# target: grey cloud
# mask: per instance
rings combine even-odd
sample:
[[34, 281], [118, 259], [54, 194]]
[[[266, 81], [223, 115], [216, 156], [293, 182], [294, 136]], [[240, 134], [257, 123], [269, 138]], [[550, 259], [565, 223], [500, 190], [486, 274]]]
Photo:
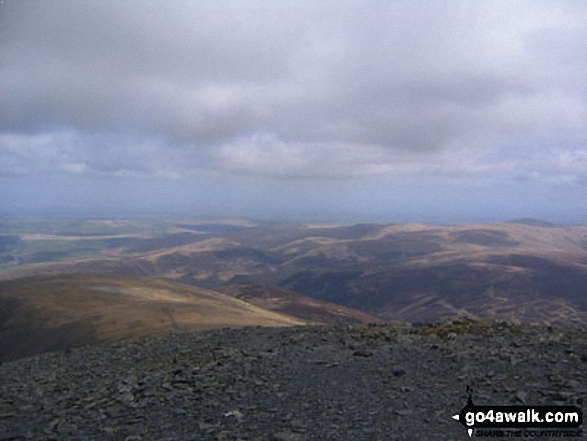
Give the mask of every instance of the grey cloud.
[[[465, 147], [475, 150], [556, 131], [585, 130], [586, 117], [584, 68], [587, 51], [587, 9], [579, 2], [466, 2], [272, 2], [173, 2], [51, 1], [8, 1], [0, 12], [0, 83], [0, 133], [32, 138], [53, 133], [55, 145], [43, 147], [39, 168], [48, 169], [54, 164], [78, 164], [77, 171], [183, 174], [199, 168], [287, 177], [350, 176], [434, 169], [439, 157], [449, 158]], [[61, 143], [66, 133], [79, 133], [75, 148], [64, 157]], [[18, 156], [13, 150], [4, 152], [4, 168], [17, 168]], [[469, 154], [470, 171], [486, 169]], [[450, 172], [454, 160], [439, 161]], [[265, 143], [265, 135], [280, 142]], [[107, 146], [90, 140], [101, 139]]]

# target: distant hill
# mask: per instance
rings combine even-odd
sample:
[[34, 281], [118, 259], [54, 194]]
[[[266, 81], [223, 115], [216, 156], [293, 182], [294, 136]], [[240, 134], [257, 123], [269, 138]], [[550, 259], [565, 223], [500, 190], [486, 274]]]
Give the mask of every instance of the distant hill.
[[100, 342], [132, 337], [159, 336], [175, 333], [226, 327], [253, 326], [284, 326], [305, 324], [300, 320], [263, 309], [227, 295], [163, 280], [94, 276], [44, 276], [0, 282], [0, 362], [53, 350], [58, 350]]
[[518, 218], [520, 219], [516, 219], [508, 221], [508, 223], [514, 223], [532, 226], [545, 227], [556, 227], [557, 225], [553, 223], [546, 221], [538, 219], [532, 218]]
[[[85, 273], [163, 278], [203, 288], [224, 290], [233, 284], [249, 284], [283, 289], [319, 301], [342, 306], [391, 321], [430, 321], [443, 316], [504, 319], [523, 322], [557, 324], [587, 324], [587, 226], [563, 227], [537, 221], [522, 220], [506, 223], [441, 227], [420, 224], [394, 225], [368, 224], [344, 225], [305, 224], [264, 226], [248, 222], [219, 223], [216, 229], [210, 221], [203, 223], [185, 221], [143, 226], [139, 223], [101, 223], [68, 225], [63, 227], [12, 224], [5, 227], [4, 247], [0, 253], [0, 278], [8, 279], [41, 274]], [[266, 300], [269, 296], [254, 289], [239, 293], [249, 301], [280, 309]], [[301, 305], [295, 297], [285, 296], [280, 301], [282, 305]], [[111, 236], [91, 236], [93, 230]]]

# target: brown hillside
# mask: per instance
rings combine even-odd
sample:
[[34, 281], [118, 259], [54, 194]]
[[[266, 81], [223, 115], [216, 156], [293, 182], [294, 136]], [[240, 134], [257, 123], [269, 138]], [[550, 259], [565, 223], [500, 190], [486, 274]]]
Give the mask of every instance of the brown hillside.
[[219, 291], [268, 310], [279, 312], [304, 321], [310, 324], [371, 323], [384, 324], [385, 320], [365, 312], [335, 304], [321, 301], [307, 297], [279, 287], [249, 283], [239, 283], [220, 288]]
[[48, 351], [125, 338], [167, 335], [173, 333], [201, 330], [231, 326], [277, 326], [300, 325], [302, 321], [271, 311], [266, 310], [224, 294], [161, 280], [114, 277], [88, 276], [46, 276], [0, 282], [0, 360], [8, 360]]

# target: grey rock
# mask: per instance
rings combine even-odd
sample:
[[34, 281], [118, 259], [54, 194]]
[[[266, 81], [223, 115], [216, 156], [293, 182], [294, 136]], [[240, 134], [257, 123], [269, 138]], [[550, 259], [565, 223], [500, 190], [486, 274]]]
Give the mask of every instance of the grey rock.
[[394, 366], [392, 370], [392, 374], [397, 377], [402, 376], [406, 374], [406, 371], [404, 367], [400, 366]]
[[[485, 404], [507, 404], [513, 401], [531, 404], [578, 403], [585, 394], [586, 365], [578, 354], [587, 354], [587, 333], [581, 330], [492, 325], [479, 332], [474, 325], [451, 322], [448, 332], [441, 323], [431, 327], [327, 327], [231, 329], [118, 342], [74, 350], [69, 355], [50, 353], [0, 365], [0, 439], [62, 439], [129, 440], [143, 439], [178, 440], [255, 440], [414, 439], [457, 440], [467, 436], [462, 426], [450, 418], [466, 404], [466, 384], [472, 385], [475, 399]], [[441, 338], [454, 331], [458, 339]]]

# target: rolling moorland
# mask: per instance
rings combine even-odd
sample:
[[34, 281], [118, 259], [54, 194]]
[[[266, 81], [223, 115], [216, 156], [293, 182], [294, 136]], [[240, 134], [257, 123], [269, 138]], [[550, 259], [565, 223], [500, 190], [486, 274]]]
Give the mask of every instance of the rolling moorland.
[[63, 276], [37, 276], [0, 282], [0, 362], [46, 352], [130, 338], [159, 336], [229, 327], [260, 326], [279, 327], [283, 326], [364, 323], [384, 323], [381, 319], [362, 312], [316, 300], [275, 288], [252, 285], [234, 285], [227, 288], [227, 294], [185, 285], [160, 279], [93, 275], [67, 275]]
[[386, 320], [427, 321], [446, 316], [492, 317], [538, 323], [587, 323], [587, 227], [561, 227], [538, 221], [523, 220], [509, 223], [444, 227], [421, 225], [390, 225], [362, 224], [347, 226], [301, 224], [295, 225], [265, 225], [247, 221], [199, 221], [150, 222], [146, 221], [1, 222], [0, 279], [5, 280], [45, 274], [100, 274], [162, 278], [207, 289], [225, 289], [234, 283], [249, 283], [283, 288], [302, 295], [366, 312]]
[[257, 223], [248, 220], [188, 221], [4, 221], [0, 223], [0, 290], [1, 314], [0, 349], [5, 360], [51, 350], [131, 337], [162, 335], [227, 326], [407, 322], [430, 322], [443, 317], [486, 318], [533, 324], [583, 325], [587, 323], [587, 227], [563, 227], [533, 220], [483, 225], [452, 226], [356, 224], [344, 226], [316, 224], [276, 225]]

